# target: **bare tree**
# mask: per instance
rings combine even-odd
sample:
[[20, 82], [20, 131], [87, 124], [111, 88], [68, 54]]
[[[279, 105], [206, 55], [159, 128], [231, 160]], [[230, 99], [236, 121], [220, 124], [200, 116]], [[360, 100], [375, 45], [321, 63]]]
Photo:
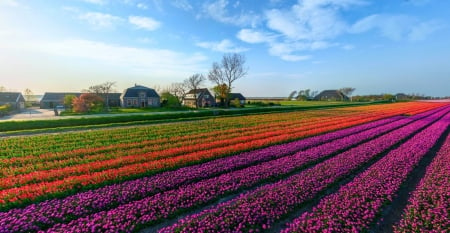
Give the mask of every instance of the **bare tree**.
[[295, 90], [291, 92], [288, 97], [287, 100], [292, 100], [292, 97], [293, 99], [296, 94], [297, 94], [297, 90], [296, 92]]
[[231, 93], [232, 85], [233, 82], [243, 77], [247, 74], [247, 70], [244, 66], [246, 60], [244, 55], [235, 53], [233, 54], [225, 54], [222, 59], [221, 63], [214, 62], [210, 71], [209, 70], [208, 79], [217, 85], [221, 85], [226, 84], [228, 88], [228, 92], [226, 98], [225, 104], [228, 106], [229, 98], [229, 93]]
[[355, 88], [349, 87], [345, 87], [338, 90], [340, 91], [345, 95], [351, 98], [352, 93], [355, 91]]
[[27, 87], [24, 91], [24, 95], [27, 102], [30, 103], [32, 100], [33, 102], [33, 96], [34, 98], [33, 94], [34, 95], [32, 91], [28, 88]]
[[93, 93], [97, 95], [102, 97], [105, 101], [105, 106], [109, 112], [109, 95], [113, 90], [114, 85], [115, 87], [116, 82], [111, 82], [109, 81], [104, 83], [92, 86], [89, 87], [87, 91], [89, 93]]
[[187, 87], [186, 83], [172, 83], [168, 88], [168, 92], [177, 97], [178, 101], [181, 106], [187, 93], [189, 88]]
[[195, 103], [196, 108], [198, 108], [197, 94], [197, 91], [202, 83], [203, 82], [205, 81], [205, 77], [201, 74], [194, 74], [184, 81], [184, 85], [189, 89], [193, 90], [194, 94], [193, 93], [194, 97]]

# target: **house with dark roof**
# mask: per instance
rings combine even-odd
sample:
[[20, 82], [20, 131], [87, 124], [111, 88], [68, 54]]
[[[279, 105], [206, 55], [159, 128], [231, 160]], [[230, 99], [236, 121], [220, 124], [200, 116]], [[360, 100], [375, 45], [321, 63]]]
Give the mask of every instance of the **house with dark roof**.
[[43, 109], [52, 109], [59, 105], [64, 105], [64, 97], [68, 95], [74, 95], [77, 97], [78, 97], [82, 94], [81, 93], [75, 92], [46, 92], [42, 98], [40, 102], [40, 108]]
[[216, 106], [216, 102], [214, 97], [207, 88], [202, 88], [194, 90], [190, 90], [186, 95], [183, 101], [183, 105], [191, 107], [196, 107], [196, 103], [197, 101], [198, 107], [211, 107]]
[[230, 93], [229, 96], [229, 100], [232, 101], [236, 99], [238, 99], [241, 105], [245, 105], [246, 99], [241, 93]]
[[20, 92], [0, 92], [0, 106], [5, 105], [10, 105], [12, 110], [20, 111], [21, 110], [25, 108], [25, 100], [23, 96]]
[[340, 91], [338, 90], [324, 90], [316, 96], [315, 95], [314, 100], [321, 101], [348, 101], [350, 100], [349, 97], [348, 97]]
[[[40, 108], [43, 109], [52, 109], [59, 105], [64, 105], [64, 100], [65, 96], [69, 95], [73, 95], [77, 97], [84, 93], [78, 92], [46, 92], [42, 98], [40, 102]], [[119, 107], [120, 105], [120, 99], [121, 93], [110, 93], [108, 94], [108, 98], [109, 106], [112, 107]], [[102, 98], [106, 100], [106, 99], [103, 94], [99, 94]]]
[[131, 87], [124, 90], [120, 97], [121, 106], [125, 108], [138, 107], [144, 108], [145, 107], [160, 107], [160, 97], [156, 91], [154, 89], [139, 85], [136, 84], [134, 87]]

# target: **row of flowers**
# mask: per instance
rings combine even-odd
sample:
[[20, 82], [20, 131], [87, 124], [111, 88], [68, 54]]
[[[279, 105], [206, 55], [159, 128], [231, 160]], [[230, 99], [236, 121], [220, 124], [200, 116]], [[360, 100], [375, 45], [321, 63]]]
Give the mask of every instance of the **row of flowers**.
[[[294, 121], [241, 129], [231, 129], [206, 133], [201, 133], [193, 135], [188, 135], [144, 141], [139, 143], [127, 144], [123, 144], [112, 146], [108, 146], [108, 149], [102, 148], [94, 148], [89, 150], [85, 150], [83, 154], [78, 150], [72, 153], [68, 152], [65, 154], [46, 154], [39, 156], [29, 156], [12, 159], [6, 159], [2, 161], [5, 169], [2, 169], [3, 177], [18, 174], [22, 174], [37, 170], [48, 170], [54, 168], [69, 166], [91, 162], [107, 160], [132, 155], [161, 151], [174, 148], [180, 151], [179, 153], [186, 153], [187, 147], [202, 144], [210, 144], [211, 148], [219, 146], [222, 144], [221, 140], [235, 140], [239, 141], [239, 137], [250, 136], [256, 136], [259, 134], [265, 134], [270, 133], [274, 135], [284, 133], [283, 130], [298, 129], [306, 126], [306, 130], [312, 127], [317, 127], [317, 123], [324, 124], [335, 124], [340, 121], [345, 121], [349, 117], [340, 117], [336, 120], [330, 117], [326, 118], [305, 119]], [[272, 129], [280, 129], [275, 131]]]
[[[356, 143], [363, 137], [369, 137], [378, 131], [382, 132], [401, 124], [405, 124], [411, 120], [407, 119], [401, 120], [401, 117], [395, 117], [362, 125], [293, 142], [244, 153], [189, 167], [182, 168], [178, 170], [163, 173], [153, 176], [106, 187], [70, 196], [64, 199], [55, 199], [27, 207], [23, 209], [14, 209], [4, 213], [0, 213], [0, 225], [11, 231], [18, 231], [20, 226], [20, 231], [36, 230], [43, 226], [50, 226], [58, 222], [66, 222], [73, 218], [77, 218], [100, 211], [105, 210], [164, 191], [217, 175], [248, 167], [248, 166], [286, 156], [307, 148], [320, 145], [319, 148], [329, 149], [325, 153], [332, 153], [330, 144], [336, 144], [341, 149], [345, 142], [346, 146]], [[240, 171], [233, 172], [241, 177], [250, 178], [250, 183], [245, 184], [241, 181], [240, 186], [251, 185], [258, 180], [248, 174], [249, 171], [253, 173], [257, 172], [256, 176], [274, 176], [274, 169], [267, 164], [275, 163], [278, 170], [286, 169], [293, 170], [292, 166], [302, 166], [293, 164], [289, 156], [283, 159]], [[213, 182], [218, 178], [213, 179], [205, 184], [221, 186], [227, 192], [226, 186], [222, 186], [224, 177], [220, 183]], [[263, 167], [270, 171], [259, 174], [257, 169]], [[297, 157], [310, 153], [312, 149], [307, 152], [300, 152]], [[232, 173], [221, 175], [228, 178]], [[326, 143], [335, 139], [335, 143]], [[322, 151], [315, 149], [316, 153]], [[309, 156], [309, 160], [315, 159]]]
[[[113, 182], [117, 183], [124, 180], [153, 174], [168, 170], [175, 169], [184, 166], [199, 163], [233, 154], [242, 151], [246, 151], [284, 142], [291, 141], [295, 139], [322, 133], [346, 127], [373, 119], [368, 118], [357, 120], [349, 120], [353, 118], [348, 118], [346, 122], [323, 127], [319, 127], [305, 131], [301, 130], [297, 132], [279, 135], [271, 137], [248, 141], [217, 148], [203, 150], [185, 154], [178, 156], [153, 160], [147, 157], [150, 161], [128, 165], [112, 169], [109, 169], [97, 172], [89, 172], [89, 163], [79, 168], [87, 170], [86, 174], [74, 176], [69, 176], [62, 179], [49, 182], [43, 182], [2, 190], [0, 192], [0, 207], [19, 205], [24, 202], [29, 203], [34, 200], [41, 200], [54, 195], [61, 196], [65, 196], [80, 188], [86, 189]], [[46, 176], [52, 176], [56, 171], [44, 171], [42, 177], [32, 176], [33, 180], [45, 179]], [[4, 182], [7, 186], [7, 182]]]
[[87, 148], [96, 148], [119, 144], [130, 144], [146, 140], [152, 140], [163, 137], [170, 137], [176, 135], [183, 135], [214, 131], [231, 128], [240, 128], [248, 126], [257, 126], [272, 122], [284, 122], [304, 117], [306, 118], [331, 114], [338, 115], [356, 113], [382, 113], [397, 112], [397, 114], [415, 111], [422, 111], [439, 106], [438, 104], [422, 103], [400, 103], [396, 104], [371, 106], [352, 107], [325, 111], [312, 111], [257, 115], [234, 117], [218, 118], [196, 122], [182, 123], [183, 127], [179, 127], [181, 123], [177, 124], [154, 126], [144, 126], [121, 129], [117, 129], [97, 130], [90, 132], [49, 135], [21, 138], [11, 138], [0, 141], [0, 157], [10, 158], [24, 156], [45, 154], [50, 152], [55, 153]]
[[318, 205], [314, 207], [312, 211], [304, 213], [302, 216], [294, 220], [284, 232], [318, 232], [322, 231], [335, 232], [354, 232], [367, 231], [370, 226], [374, 223], [382, 209], [385, 205], [391, 202], [395, 194], [407, 177], [410, 172], [414, 169], [422, 158], [436, 143], [442, 134], [446, 131], [450, 124], [450, 114], [448, 114], [431, 126], [419, 133], [396, 149], [392, 150], [388, 154], [350, 182], [342, 187], [335, 193], [323, 198]]
[[162, 229], [160, 232], [235, 232], [256, 231], [268, 229], [279, 218], [293, 211], [307, 200], [312, 198], [331, 184], [335, 183], [338, 179], [348, 176], [353, 171], [382, 152], [386, 150], [409, 135], [429, 124], [430, 118], [435, 118], [444, 113], [440, 112], [429, 117], [424, 120], [420, 120], [399, 129], [390, 132], [377, 138], [346, 151], [313, 167], [282, 181], [276, 183], [263, 186], [253, 191], [248, 192], [236, 198], [196, 214], [183, 218], [171, 226]]
[[[42, 156], [36, 157], [16, 158], [5, 161], [3, 161], [5, 168], [1, 170], [1, 174], [5, 177], [16, 176], [13, 178], [8, 178], [2, 179], [0, 189], [16, 187], [29, 183], [35, 183], [40, 181], [35, 177], [42, 177], [42, 173], [51, 173], [52, 175], [44, 175], [47, 179], [42, 181], [51, 181], [63, 177], [61, 174], [70, 175], [75, 175], [87, 172], [94, 172], [118, 167], [143, 161], [148, 161], [147, 158], [156, 159], [163, 157], [167, 154], [173, 156], [185, 153], [190, 153], [196, 151], [192, 148], [199, 149], [197, 145], [202, 144], [202, 149], [209, 149], [221, 146], [228, 145], [245, 140], [253, 140], [262, 137], [272, 136], [277, 134], [290, 133], [288, 129], [298, 129], [301, 122], [292, 122], [288, 128], [268, 133], [274, 127], [262, 127], [258, 128], [253, 131], [246, 130], [242, 133], [227, 134], [227, 132], [218, 135], [193, 135], [190, 141], [185, 135], [183, 139], [176, 137], [169, 141], [155, 140], [155, 142], [147, 141], [141, 145], [130, 145], [133, 147], [141, 147], [138, 149], [130, 150], [129, 145], [119, 145], [115, 147], [115, 151], [109, 151], [91, 155], [92, 151], [99, 151], [95, 149], [86, 152], [86, 156], [80, 155], [79, 151], [71, 154], [62, 155], [64, 159], [48, 162], [48, 154], [43, 158]], [[319, 118], [304, 122], [304, 130], [308, 130], [307, 126], [312, 127], [321, 127], [314, 121], [319, 121], [324, 124], [333, 120], [339, 123], [338, 119], [340, 118], [350, 122], [353, 120], [346, 117], [335, 117], [336, 119], [327, 118]], [[370, 120], [382, 116], [358, 116], [366, 120]], [[151, 154], [161, 154], [155, 158]], [[87, 171], [85, 164], [89, 164], [89, 170]], [[32, 173], [31, 172], [40, 170], [43, 172]], [[60, 171], [59, 168], [65, 168], [65, 171]], [[95, 162], [106, 161], [100, 164]], [[16, 164], [16, 166], [11, 166], [11, 163]], [[169, 142], [183, 141], [176, 143]], [[258, 137], [257, 133], [261, 133]], [[56, 156], [61, 158], [61, 155]], [[152, 146], [145, 146], [149, 144]], [[280, 128], [280, 125], [276, 125]]]
[[[186, 122], [167, 125], [161, 125], [143, 126], [119, 129], [113, 129], [97, 130], [86, 133], [75, 132], [67, 134], [49, 135], [44, 135], [28, 138], [11, 138], [0, 141], [0, 156], [13, 157], [33, 155], [38, 155], [49, 152], [60, 152], [77, 149], [88, 148], [95, 148], [109, 145], [138, 142], [145, 140], [150, 140], [178, 135], [183, 135], [194, 134], [232, 128], [238, 128], [261, 125], [269, 123], [287, 121], [294, 119], [303, 118], [302, 114], [298, 112], [291, 112], [291, 113], [256, 115], [213, 119], [186, 123]], [[308, 113], [305, 115], [312, 115]]]
[[[85, 217], [75, 220], [67, 224], [57, 224], [48, 231], [55, 231], [59, 232], [80, 230], [83, 231], [97, 229], [93, 231], [103, 230], [120, 231], [122, 230], [127, 231], [133, 230], [136, 226], [142, 226], [154, 223], [160, 221], [169, 216], [174, 215], [179, 212], [197, 206], [201, 206], [217, 199], [224, 195], [242, 190], [242, 189], [251, 187], [265, 181], [281, 178], [310, 163], [321, 159], [342, 149], [350, 147], [366, 139], [383, 133], [411, 121], [411, 119], [404, 119], [396, 122], [381, 126], [329, 142], [292, 155], [268, 162], [263, 163], [250, 167], [221, 175], [221, 176], [182, 186], [176, 189], [163, 192], [147, 198], [122, 205], [108, 211], [104, 211]], [[392, 138], [388, 139], [391, 143]], [[427, 124], [425, 121], [421, 124]], [[373, 148], [379, 148], [377, 145]], [[397, 134], [394, 138], [398, 138]]]
[[402, 219], [398, 225], [394, 228], [394, 232], [400, 233], [417, 232], [444, 232], [450, 230], [450, 198], [449, 194], [450, 188], [450, 134], [446, 139], [443, 145], [427, 169], [424, 177], [421, 181], [409, 200]]
[[[15, 187], [20, 187], [31, 183], [50, 182], [56, 180], [78, 175], [104, 171], [108, 169], [113, 169], [129, 165], [158, 160], [191, 153], [198, 153], [209, 150], [220, 151], [225, 148], [229, 148], [242, 142], [250, 142], [265, 139], [273, 138], [284, 135], [295, 135], [301, 133], [306, 133], [317, 128], [321, 128], [336, 127], [340, 128], [349, 124], [356, 124], [354, 123], [362, 120], [357, 117], [346, 117], [340, 120], [334, 121], [330, 120], [325, 122], [314, 122], [314, 124], [304, 125], [296, 125], [291, 128], [276, 130], [267, 129], [262, 132], [248, 135], [244, 132], [231, 138], [225, 139], [218, 137], [209, 142], [202, 142], [202, 140], [197, 140], [193, 142], [188, 141], [189, 145], [177, 146], [161, 150], [153, 151], [145, 153], [113, 158], [106, 156], [107, 160], [100, 159], [89, 163], [76, 164], [60, 168], [30, 172], [25, 174], [21, 174], [10, 176], [0, 178], [0, 190], [3, 190]], [[99, 158], [106, 157], [103, 153]], [[234, 153], [239, 151], [230, 151]], [[296, 137], [288, 137], [294, 139]], [[7, 170], [14, 170], [12, 168]]]

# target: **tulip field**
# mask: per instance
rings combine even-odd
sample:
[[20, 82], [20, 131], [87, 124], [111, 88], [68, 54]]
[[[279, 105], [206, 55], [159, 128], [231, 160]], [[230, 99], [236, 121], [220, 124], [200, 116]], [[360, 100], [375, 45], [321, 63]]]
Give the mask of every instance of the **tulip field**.
[[[0, 233], [5, 232], [383, 232], [446, 232], [450, 227], [450, 104], [445, 102], [407, 102], [338, 108], [214, 118], [196, 121], [71, 132], [0, 138]], [[385, 218], [395, 218], [394, 223], [385, 224]]]

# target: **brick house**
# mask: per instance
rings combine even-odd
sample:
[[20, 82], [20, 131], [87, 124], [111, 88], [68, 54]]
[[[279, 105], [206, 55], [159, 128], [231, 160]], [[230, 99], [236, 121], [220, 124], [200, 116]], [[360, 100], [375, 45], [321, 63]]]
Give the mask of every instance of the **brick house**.
[[186, 95], [183, 101], [184, 106], [195, 107], [196, 105], [196, 100], [198, 104], [198, 107], [211, 107], [216, 106], [216, 102], [214, 97], [207, 88], [202, 88], [194, 90], [190, 90]]
[[136, 107], [144, 108], [147, 107], [160, 107], [160, 97], [157, 92], [153, 89], [144, 86], [138, 85], [133, 86], [135, 87], [131, 87], [124, 90], [120, 97], [121, 106], [125, 108]]
[[23, 96], [20, 92], [0, 92], [0, 106], [9, 104], [10, 105], [12, 110], [19, 111], [25, 108], [25, 100]]

